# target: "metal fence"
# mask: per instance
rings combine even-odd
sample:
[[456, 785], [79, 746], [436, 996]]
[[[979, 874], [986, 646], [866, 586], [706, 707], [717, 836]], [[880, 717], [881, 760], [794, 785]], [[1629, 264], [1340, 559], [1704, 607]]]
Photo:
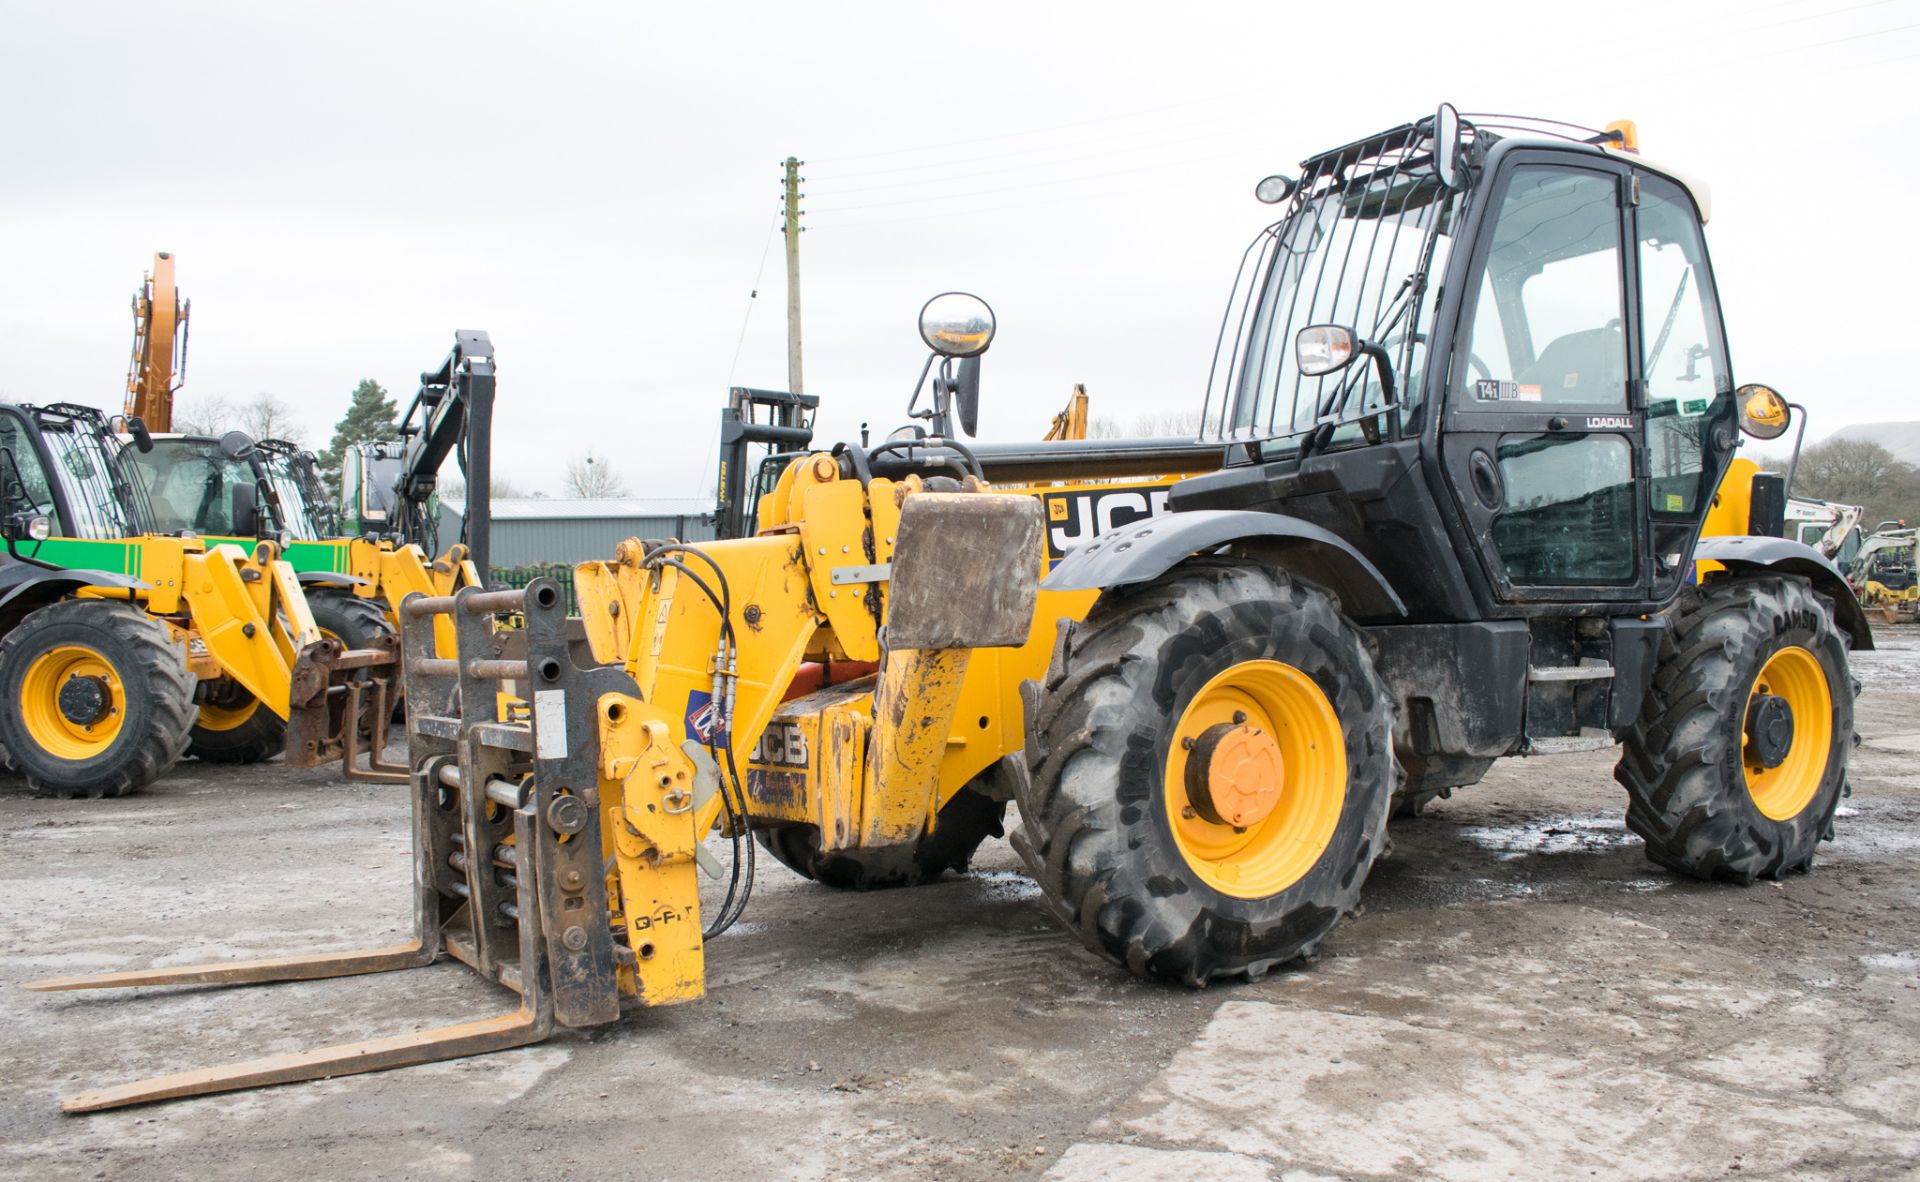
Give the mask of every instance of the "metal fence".
[[570, 564], [535, 564], [504, 568], [495, 567], [489, 574], [490, 582], [517, 589], [526, 587], [537, 578], [548, 577], [558, 582], [565, 592], [567, 615], [577, 616], [579, 612], [574, 583], [574, 569]]

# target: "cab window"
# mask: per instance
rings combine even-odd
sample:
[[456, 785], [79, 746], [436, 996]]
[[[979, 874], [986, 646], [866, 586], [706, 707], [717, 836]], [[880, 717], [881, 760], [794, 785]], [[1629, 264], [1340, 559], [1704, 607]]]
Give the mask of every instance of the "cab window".
[[1475, 295], [1465, 355], [1456, 356], [1451, 384], [1458, 409], [1521, 411], [1567, 406], [1593, 410], [1625, 409], [1627, 371], [1617, 178], [1609, 172], [1549, 165], [1524, 165], [1514, 170], [1497, 211], [1490, 250], [1473, 282]]
[[1643, 374], [1645, 379], [1648, 461], [1652, 484], [1652, 510], [1657, 514], [1692, 515], [1712, 490], [1706, 487], [1711, 427], [1730, 410], [1731, 381], [1704, 243], [1692, 202], [1677, 184], [1659, 177], [1643, 174], [1636, 216]]
[[0, 411], [0, 450], [12, 456], [11, 463], [0, 457], [0, 481], [4, 481], [4, 487], [0, 487], [0, 502], [8, 513], [27, 512], [36, 515], [58, 516], [50, 482], [24, 423], [12, 412]]

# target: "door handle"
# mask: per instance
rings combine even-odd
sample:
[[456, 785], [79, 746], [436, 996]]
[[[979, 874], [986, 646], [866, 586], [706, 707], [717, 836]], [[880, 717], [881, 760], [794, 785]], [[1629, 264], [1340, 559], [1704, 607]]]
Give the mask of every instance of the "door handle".
[[1483, 450], [1475, 450], [1469, 455], [1468, 464], [1470, 480], [1475, 494], [1485, 508], [1492, 510], [1500, 508], [1504, 503], [1504, 488], [1498, 469], [1489, 455]]

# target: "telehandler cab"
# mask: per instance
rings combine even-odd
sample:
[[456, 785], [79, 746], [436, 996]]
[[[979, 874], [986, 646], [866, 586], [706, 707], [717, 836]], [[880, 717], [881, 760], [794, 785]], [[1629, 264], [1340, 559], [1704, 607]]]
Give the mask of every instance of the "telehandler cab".
[[[755, 536], [702, 544], [626, 541], [613, 560], [580, 567], [581, 639], [550, 580], [516, 591], [411, 598], [402, 606], [415, 842], [415, 938], [394, 949], [38, 981], [36, 989], [302, 979], [425, 965], [445, 952], [519, 995], [518, 1011], [497, 1019], [145, 1081], [69, 1099], [69, 1112], [370, 1070], [497, 1049], [702, 994], [706, 941], [737, 917], [752, 883], [750, 834], [801, 874], [851, 887], [923, 882], [965, 862], [1017, 801], [1016, 845], [1055, 914], [1090, 947], [1139, 975], [1194, 984], [1261, 973], [1312, 950], [1357, 902], [1393, 807], [1476, 781], [1496, 757], [1620, 747], [1629, 822], [1656, 862], [1698, 877], [1746, 881], [1808, 868], [1843, 791], [1854, 728], [1848, 650], [1872, 645], [1857, 602], [1831, 562], [1785, 538], [1700, 535], [1742, 427], [1769, 438], [1787, 428], [1786, 402], [1766, 387], [1735, 387], [1703, 238], [1704, 190], [1636, 156], [1630, 125], [1597, 132], [1498, 117], [1465, 120], [1445, 105], [1434, 115], [1319, 155], [1257, 189], [1284, 211], [1249, 250], [1219, 339], [1202, 443], [965, 444], [994, 319], [975, 298], [949, 293], [922, 309], [922, 333], [939, 363], [924, 424], [872, 448], [847, 443], [794, 460], [758, 504]], [[703, 917], [695, 879], [713, 829], [735, 843], [735, 871], [717, 915]], [[1078, 544], [1047, 553], [1076, 503], [1093, 508]], [[458, 658], [438, 644], [441, 621], [458, 629]]]

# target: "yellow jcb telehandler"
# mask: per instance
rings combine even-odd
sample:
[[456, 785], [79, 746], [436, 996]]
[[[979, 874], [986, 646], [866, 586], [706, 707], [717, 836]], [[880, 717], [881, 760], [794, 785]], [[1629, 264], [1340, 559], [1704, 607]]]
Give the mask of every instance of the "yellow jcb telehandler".
[[[1854, 726], [1849, 651], [1873, 645], [1854, 595], [1829, 561], [1798, 541], [1753, 535], [1701, 537], [1709, 506], [1745, 430], [1777, 435], [1790, 416], [1774, 390], [1734, 384], [1703, 237], [1705, 191], [1637, 155], [1630, 124], [1592, 132], [1440, 110], [1319, 155], [1256, 189], [1283, 212], [1255, 241], [1224, 325], [1199, 444], [1103, 441], [967, 444], [994, 318], [980, 300], [949, 292], [922, 309], [922, 332], [939, 365], [924, 423], [872, 447], [844, 444], [793, 460], [757, 507], [755, 536], [699, 544], [632, 541], [576, 572], [583, 635], [575, 636], [557, 585], [408, 599], [402, 606], [414, 817], [415, 936], [395, 949], [44, 980], [35, 989], [305, 979], [428, 964], [444, 952], [519, 996], [515, 1012], [487, 1021], [143, 1081], [70, 1098], [69, 1112], [391, 1067], [510, 1046], [702, 994], [707, 942], [737, 917], [751, 887], [752, 837], [804, 875], [850, 887], [924, 881], [965, 861], [1016, 802], [1015, 844], [1053, 914], [1089, 948], [1141, 976], [1194, 985], [1255, 976], [1312, 950], [1358, 902], [1396, 798], [1474, 783], [1495, 758], [1617, 748], [1628, 823], [1655, 862], [1681, 873], [1742, 883], [1807, 870], [1844, 794]], [[1138, 499], [1139, 513], [1089, 500], [1090, 535], [1052, 561], [1042, 539], [1078, 513], [1041, 504], [1070, 483]], [[695, 883], [713, 830], [734, 841], [735, 874], [716, 914], [703, 914]], [[1194, 471], [1166, 491], [1166, 513], [1121, 479]], [[435, 638], [441, 620], [458, 631], [457, 658]]]

